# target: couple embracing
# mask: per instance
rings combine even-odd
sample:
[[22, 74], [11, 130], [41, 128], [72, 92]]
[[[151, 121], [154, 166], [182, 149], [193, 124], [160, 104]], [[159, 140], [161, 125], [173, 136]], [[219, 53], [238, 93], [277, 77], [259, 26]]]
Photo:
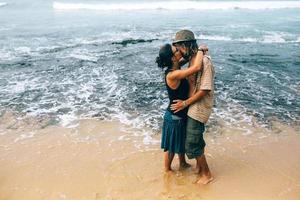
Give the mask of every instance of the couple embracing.
[[[191, 166], [185, 161], [185, 153], [189, 159], [196, 159], [197, 163], [196, 169], [199, 176], [197, 183], [206, 184], [214, 179], [210, 171], [204, 154], [205, 142], [203, 136], [205, 129], [205, 123], [207, 122], [212, 110], [214, 89], [214, 69], [208, 53], [208, 48], [203, 45], [198, 47], [196, 40], [192, 31], [186, 30], [182, 30], [176, 33], [175, 38], [172, 44], [166, 44], [160, 48], [159, 55], [156, 60], [158, 67], [165, 69], [165, 82], [170, 102], [164, 116], [162, 135], [161, 147], [164, 151], [164, 165], [167, 172], [172, 170], [171, 165], [175, 154], [178, 154], [180, 166], [182, 168], [186, 168]], [[188, 68], [181, 70], [181, 66], [188, 63]]]

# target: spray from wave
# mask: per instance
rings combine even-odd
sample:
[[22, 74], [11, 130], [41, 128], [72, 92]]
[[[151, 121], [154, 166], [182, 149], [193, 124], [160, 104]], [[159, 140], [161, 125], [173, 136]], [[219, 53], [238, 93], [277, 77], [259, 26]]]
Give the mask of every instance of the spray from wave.
[[53, 8], [57, 10], [82, 10], [80, 9], [89, 10], [100, 10], [104, 11], [109, 10], [191, 10], [217, 10], [240, 9], [260, 10], [271, 9], [275, 9], [296, 8], [300, 8], [300, 1], [245, 1], [241, 2], [233, 1], [224, 1], [226, 2], [218, 1], [206, 2], [202, 1], [201, 2], [195, 1], [159, 1], [157, 2], [149, 2], [133, 3], [129, 2], [123, 3], [96, 3], [92, 4], [86, 3], [75, 3], [53, 2]]
[[6, 6], [8, 3], [4, 2], [0, 2], [0, 7]]
[[202, 34], [196, 37], [197, 39], [202, 40], [222, 41], [226, 41], [231, 42], [229, 41], [240, 42], [259, 43], [265, 44], [280, 43], [299, 43], [300, 41], [300, 37], [296, 35], [288, 35], [284, 33], [280, 33], [272, 32], [259, 37], [251, 37], [239, 38], [235, 38], [227, 36], [217, 35], [204, 35]]

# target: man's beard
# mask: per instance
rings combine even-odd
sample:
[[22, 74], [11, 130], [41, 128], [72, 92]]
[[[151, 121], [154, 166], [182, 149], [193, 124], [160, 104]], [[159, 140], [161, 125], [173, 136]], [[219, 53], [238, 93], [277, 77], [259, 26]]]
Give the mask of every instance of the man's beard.
[[186, 53], [182, 55], [185, 60], [189, 60], [190, 58], [190, 54], [191, 53], [187, 52]]

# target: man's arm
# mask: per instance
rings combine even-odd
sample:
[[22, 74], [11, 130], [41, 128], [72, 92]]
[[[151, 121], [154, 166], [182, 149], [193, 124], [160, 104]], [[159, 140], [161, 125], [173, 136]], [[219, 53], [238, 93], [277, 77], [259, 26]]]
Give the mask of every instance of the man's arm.
[[175, 112], [177, 112], [194, 103], [198, 101], [210, 92], [213, 88], [213, 71], [212, 66], [210, 63], [206, 62], [205, 62], [203, 72], [201, 76], [201, 82], [198, 89], [196, 93], [194, 93], [191, 97], [184, 101], [182, 100], [176, 100], [172, 101], [174, 102], [171, 106], [171, 110], [173, 110]]
[[186, 100], [185, 101], [181, 100], [174, 100], [170, 107], [173, 112], [174, 110], [174, 113], [176, 113], [182, 110], [186, 107], [193, 104], [198, 101], [203, 97], [208, 94], [208, 92], [211, 90], [200, 90], [198, 91], [192, 96]]

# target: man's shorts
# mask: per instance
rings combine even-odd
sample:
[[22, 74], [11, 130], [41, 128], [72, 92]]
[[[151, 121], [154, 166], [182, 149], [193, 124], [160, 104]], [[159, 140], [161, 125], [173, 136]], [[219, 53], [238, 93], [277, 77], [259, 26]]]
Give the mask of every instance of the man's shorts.
[[202, 155], [204, 152], [204, 148], [206, 144], [204, 140], [203, 136], [205, 129], [204, 123], [200, 122], [189, 117], [188, 118], [187, 120], [186, 135], [185, 150], [187, 155], [189, 159], [195, 158]]

